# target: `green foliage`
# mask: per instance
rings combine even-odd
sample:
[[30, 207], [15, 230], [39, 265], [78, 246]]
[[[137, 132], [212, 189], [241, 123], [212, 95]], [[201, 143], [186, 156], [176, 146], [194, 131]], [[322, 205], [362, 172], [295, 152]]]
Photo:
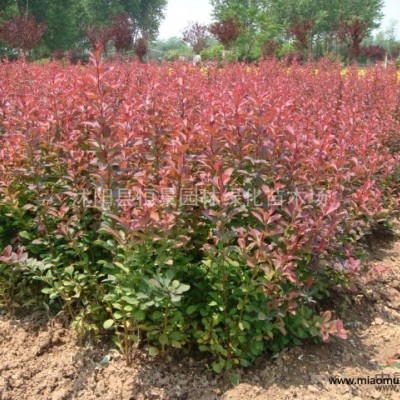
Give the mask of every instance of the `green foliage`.
[[76, 47], [79, 41], [80, 41], [84, 38], [84, 34], [81, 17], [83, 16], [84, 10], [81, 2], [74, 0], [58, 0], [50, 4], [50, 7], [46, 8], [45, 12], [41, 11], [39, 12], [47, 26], [47, 31], [44, 38], [45, 44], [48, 50], [52, 52], [56, 50], [67, 50]]
[[128, 13], [133, 22], [135, 29], [135, 38], [144, 34], [151, 38], [155, 37], [166, 5], [166, 0], [114, 0], [110, 1], [102, 0], [38, 0], [34, 1], [24, 0], [3, 0], [0, 4], [0, 22], [10, 19], [17, 14], [23, 15], [27, 14], [35, 16], [38, 21], [45, 23], [47, 27], [44, 37], [44, 43], [38, 57], [45, 53], [60, 50], [82, 49], [85, 45], [85, 31], [90, 25], [103, 26], [111, 23], [113, 17], [124, 12]]
[[159, 40], [155, 41], [152, 45], [152, 49], [157, 50], [164, 52], [179, 50], [188, 48], [187, 47], [187, 46], [183, 41], [181, 38], [175, 37], [171, 37], [171, 38], [164, 40]]
[[151, 38], [155, 37], [167, 3], [166, 0], [85, 0], [84, 3], [87, 21], [87, 25], [97, 25], [101, 26], [109, 24], [114, 16], [125, 12], [129, 15], [135, 28], [134, 40], [141, 35], [145, 35]]
[[392, 22], [386, 29], [378, 31], [375, 35], [372, 35], [365, 39], [363, 44], [366, 46], [380, 46], [384, 48], [386, 52], [387, 56], [389, 60], [395, 60], [399, 57], [400, 53], [400, 42], [397, 36], [397, 22]]
[[272, 39], [289, 43], [288, 29], [295, 20], [302, 21], [306, 20], [313, 21], [312, 40], [315, 53], [318, 57], [323, 54], [327, 54], [333, 50], [337, 51], [335, 35], [341, 19], [350, 19], [356, 17], [364, 21], [367, 27], [367, 33], [378, 27], [382, 16], [383, 0], [341, 0], [337, 1], [323, 0], [248, 0], [244, 1], [234, 0], [212, 0], [215, 18], [219, 21], [232, 17], [240, 21], [243, 31], [236, 45], [239, 58], [251, 60], [260, 56], [263, 42]]
[[193, 57], [194, 53], [192, 49], [188, 47], [182, 47], [181, 49], [171, 50], [166, 51], [163, 56], [165, 60], [169, 61], [173, 61], [178, 60], [182, 58], [190, 61]]
[[224, 46], [220, 44], [205, 48], [200, 54], [203, 60], [219, 60], [219, 61], [223, 59], [224, 51]]
[[185, 342], [186, 336], [183, 332], [185, 328], [182, 307], [183, 296], [191, 287], [181, 282], [183, 272], [191, 260], [175, 249], [176, 242], [168, 235], [155, 245], [153, 241], [134, 241], [132, 237], [127, 236], [123, 230], [115, 230], [110, 226], [114, 224], [110, 221], [104, 223], [102, 231], [111, 234], [114, 239], [105, 241], [96, 241], [112, 255], [111, 262], [99, 261], [108, 275], [104, 282], [104, 287], [106, 294], [103, 300], [107, 306], [109, 317], [104, 323], [104, 328], [114, 330], [116, 334], [115, 343], [125, 354], [129, 363], [132, 345], [145, 336], [149, 344], [149, 350], [151, 354], [165, 357], [167, 347], [181, 348]]
[[279, 58], [281, 58], [283, 59], [288, 55], [292, 54], [296, 52], [296, 49], [293, 43], [284, 43], [280, 48], [278, 51]]
[[234, 50], [239, 59], [256, 59], [260, 57], [262, 45], [266, 40], [276, 36], [279, 31], [279, 25], [274, 15], [270, 14], [270, 4], [269, 0], [248, 0], [244, 1], [234, 0], [213, 0], [212, 3], [214, 7], [214, 16], [219, 22], [231, 18], [237, 20], [241, 28], [241, 33], [238, 39], [234, 45]]

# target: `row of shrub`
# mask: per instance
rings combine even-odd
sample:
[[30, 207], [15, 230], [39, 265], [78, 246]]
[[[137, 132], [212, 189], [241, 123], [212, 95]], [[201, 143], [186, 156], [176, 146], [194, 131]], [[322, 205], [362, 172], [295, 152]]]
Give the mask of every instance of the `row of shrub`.
[[261, 354], [309, 339], [328, 341], [332, 337], [347, 338], [347, 330], [325, 305], [325, 300], [338, 288], [347, 288], [362, 271], [358, 242], [377, 221], [387, 221], [398, 204], [399, 87], [395, 70], [374, 67], [361, 76], [355, 67], [343, 75], [339, 65], [323, 62], [287, 68], [275, 61], [262, 62], [258, 67], [234, 64], [221, 69], [199, 69], [181, 65], [143, 65], [132, 63], [102, 63], [96, 55], [87, 67], [64, 66], [57, 62], [41, 65], [18, 63], [0, 63], [0, 305], [11, 313], [42, 308], [53, 313], [61, 312], [68, 316], [83, 342], [88, 335], [99, 337], [109, 331], [130, 363], [134, 344], [142, 344], [153, 356], [172, 357], [175, 351], [200, 351], [210, 354], [215, 372], [249, 365]]

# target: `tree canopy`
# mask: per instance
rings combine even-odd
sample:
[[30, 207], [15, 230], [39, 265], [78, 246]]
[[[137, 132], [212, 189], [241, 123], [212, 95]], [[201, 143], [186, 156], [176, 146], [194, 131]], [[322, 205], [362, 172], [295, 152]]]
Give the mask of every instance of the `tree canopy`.
[[[373, 47], [376, 43], [364, 42], [379, 25], [382, 16], [383, 0], [212, 0], [214, 23], [209, 27], [197, 25], [197, 30], [186, 29], [182, 39], [192, 47], [196, 53], [208, 48], [214, 38], [221, 42], [215, 48], [219, 54], [224, 47], [237, 58], [247, 60], [257, 59], [262, 56], [277, 55], [283, 57], [291, 53], [304, 57], [314, 56], [319, 57], [334, 52], [343, 54], [347, 51], [349, 60], [355, 60], [360, 54], [379, 53], [383, 50]], [[39, 47], [38, 54], [54, 53], [58, 51], [83, 50], [98, 44], [112, 43], [117, 51], [122, 51], [148, 48], [150, 42], [156, 37], [168, 0], [0, 0], [0, 40], [6, 47], [29, 52], [33, 45]], [[178, 40], [174, 50], [187, 51], [187, 47]], [[38, 33], [28, 42], [23, 36], [29, 31]], [[397, 47], [385, 40], [387, 51]], [[362, 50], [365, 43], [371, 48]]]
[[43, 45], [46, 50], [52, 52], [56, 50], [66, 50], [84, 47], [87, 43], [87, 30], [94, 27], [99, 28], [108, 25], [112, 25], [114, 19], [121, 15], [128, 15], [133, 31], [133, 39], [144, 36], [149, 39], [155, 38], [168, 0], [0, 0], [0, 22], [7, 21], [18, 16], [23, 17], [33, 16], [38, 22], [46, 25], [46, 30], [43, 37]]
[[255, 50], [249, 50], [248, 46], [258, 47], [261, 52], [261, 45], [272, 39], [275, 40], [286, 41], [286, 45], [290, 47], [290, 37], [302, 47], [306, 47], [304, 42], [305, 32], [309, 35], [309, 39], [318, 47], [321, 52], [328, 52], [332, 46], [332, 41], [337, 39], [337, 32], [341, 25], [342, 21], [348, 21], [354, 19], [361, 21], [365, 24], [365, 35], [369, 34], [373, 29], [377, 28], [382, 17], [383, 0], [253, 0], [211, 0], [214, 10], [214, 16], [218, 22], [230, 18], [236, 18], [244, 28], [241, 36], [238, 40], [238, 45], [245, 56]]

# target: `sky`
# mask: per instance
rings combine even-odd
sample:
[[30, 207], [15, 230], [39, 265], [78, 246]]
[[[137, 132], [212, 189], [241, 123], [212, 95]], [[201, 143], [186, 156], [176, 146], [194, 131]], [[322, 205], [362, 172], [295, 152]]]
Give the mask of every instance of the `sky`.
[[[160, 27], [160, 32], [159, 37], [162, 39], [166, 39], [173, 36], [181, 37], [183, 29], [191, 22], [198, 22], [208, 24], [212, 21], [211, 12], [212, 14], [212, 8], [209, 0], [168, 0], [168, 5], [166, 11], [166, 17]], [[400, 0], [385, 0], [385, 5], [384, 12], [385, 16], [382, 22], [382, 28], [389, 26], [390, 22], [394, 20], [400, 20]], [[400, 34], [400, 24], [399, 22], [398, 31], [398, 37]]]
[[168, 3], [166, 11], [166, 17], [160, 27], [160, 31], [159, 38], [164, 39], [174, 36], [180, 37], [182, 36], [182, 32], [190, 22], [200, 22], [208, 25], [212, 20], [211, 14], [212, 12], [212, 8], [209, 0], [168, 0]]
[[[383, 20], [382, 21], [382, 28], [388, 27], [392, 21], [400, 21], [400, 0], [385, 0], [385, 6], [383, 11], [385, 16]], [[397, 27], [397, 35], [399, 38], [400, 34], [400, 22], [398, 22]]]

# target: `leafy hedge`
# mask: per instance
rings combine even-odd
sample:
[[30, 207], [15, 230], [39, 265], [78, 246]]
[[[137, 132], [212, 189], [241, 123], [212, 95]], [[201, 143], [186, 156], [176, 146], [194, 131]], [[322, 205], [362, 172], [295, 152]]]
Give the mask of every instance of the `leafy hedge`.
[[64, 66], [57, 62], [44, 65], [0, 63], [0, 255], [0, 305], [11, 311], [44, 305], [69, 316], [81, 339], [111, 331], [116, 344], [130, 362], [132, 345], [142, 343], [152, 355], [170, 356], [174, 349], [198, 349], [212, 355], [215, 372], [247, 365], [267, 350], [275, 351], [308, 338], [327, 341], [333, 336], [347, 338], [343, 324], [324, 308], [324, 301], [336, 287], [348, 287], [361, 272], [357, 243], [378, 220], [387, 220], [398, 202], [399, 87], [395, 70], [374, 67], [360, 77], [355, 67], [343, 74], [339, 66], [324, 61], [317, 65], [286, 67], [272, 60], [256, 66], [236, 64], [220, 69], [212, 67], [200, 69], [178, 64], [151, 65], [104, 63], [94, 56], [89, 66]]

